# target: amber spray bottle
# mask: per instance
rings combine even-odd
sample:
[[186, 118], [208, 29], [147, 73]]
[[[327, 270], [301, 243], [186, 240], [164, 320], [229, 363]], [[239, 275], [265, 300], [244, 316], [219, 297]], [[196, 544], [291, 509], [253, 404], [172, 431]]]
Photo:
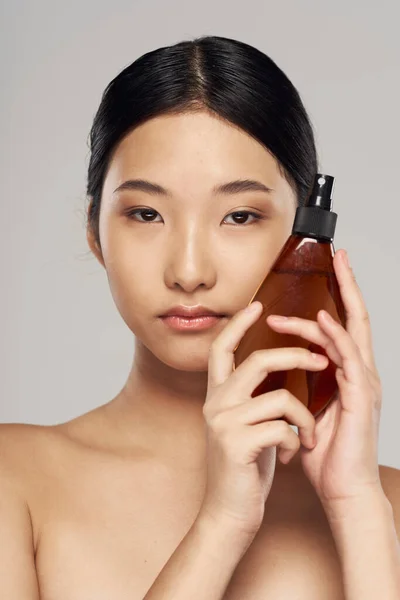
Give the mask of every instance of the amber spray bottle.
[[[235, 369], [255, 350], [285, 347], [302, 347], [327, 356], [325, 351], [322, 347], [296, 335], [277, 333], [266, 322], [267, 315], [274, 314], [288, 316], [295, 316], [316, 321], [318, 311], [324, 309], [336, 320], [345, 325], [345, 313], [333, 264], [334, 248], [333, 241], [337, 218], [337, 214], [332, 211], [332, 193], [334, 177], [318, 173], [315, 178], [312, 190], [304, 206], [297, 208], [292, 232], [268, 274], [258, 287], [249, 304], [256, 300], [262, 303], [263, 311], [260, 317], [245, 333], [234, 352]], [[329, 363], [326, 369], [316, 372], [300, 369], [272, 372], [253, 390], [252, 397], [282, 388], [286, 388], [306, 406], [315, 417], [326, 407], [333, 398], [338, 389], [335, 376], [336, 366], [328, 357]]]

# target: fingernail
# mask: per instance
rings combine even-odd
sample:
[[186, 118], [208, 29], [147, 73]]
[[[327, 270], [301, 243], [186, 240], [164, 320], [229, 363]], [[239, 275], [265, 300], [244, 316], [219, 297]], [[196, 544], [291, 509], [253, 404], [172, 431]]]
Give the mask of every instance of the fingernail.
[[318, 361], [325, 361], [326, 359], [326, 357], [325, 356], [320, 354], [312, 353], [312, 358]]
[[254, 302], [250, 304], [250, 305], [245, 308], [244, 312], [246, 313], [250, 313], [255, 312], [258, 308], [258, 303], [256, 302]]
[[349, 267], [350, 267], [348, 255], [347, 251], [344, 251], [344, 253], [342, 255], [343, 260], [346, 266]]
[[271, 315], [270, 318], [272, 321], [279, 322], [284, 322], [288, 320], [288, 318], [287, 316], [275, 315]]
[[327, 311], [323, 310], [321, 310], [323, 318], [325, 318], [328, 322], [332, 323], [336, 323], [336, 322], [333, 318]]

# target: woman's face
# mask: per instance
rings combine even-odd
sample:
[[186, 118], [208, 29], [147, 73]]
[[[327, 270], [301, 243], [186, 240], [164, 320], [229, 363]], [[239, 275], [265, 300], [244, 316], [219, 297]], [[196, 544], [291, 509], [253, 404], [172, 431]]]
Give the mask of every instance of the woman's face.
[[[262, 280], [267, 274], [291, 231], [296, 209], [295, 194], [279, 169], [276, 160], [263, 146], [246, 133], [227, 122], [203, 112], [154, 118], [132, 131], [116, 148], [109, 166], [102, 193], [99, 228], [102, 253], [96, 248], [92, 234], [88, 230], [88, 240], [92, 250], [106, 269], [112, 295], [122, 318], [133, 333], [160, 361], [178, 370], [191, 371], [207, 371], [209, 345], [234, 314], [247, 305]], [[199, 304], [225, 315], [214, 327], [197, 332], [177, 331], [167, 326], [159, 316], [175, 305], [193, 306]], [[232, 186], [224, 191], [216, 191], [217, 187], [239, 180], [251, 180], [263, 185], [271, 191], [249, 186], [247, 190]], [[164, 189], [139, 189], [132, 184], [118, 190], [126, 181], [140, 179]]]

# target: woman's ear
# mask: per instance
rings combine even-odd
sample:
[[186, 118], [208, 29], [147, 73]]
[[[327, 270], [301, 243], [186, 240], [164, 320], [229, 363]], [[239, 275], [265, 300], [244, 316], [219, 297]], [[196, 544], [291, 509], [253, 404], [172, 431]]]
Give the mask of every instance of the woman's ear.
[[90, 225], [88, 225], [86, 231], [86, 235], [88, 244], [90, 248], [90, 249], [102, 266], [105, 267], [105, 265], [103, 257], [101, 248], [98, 244], [96, 237]]
[[87, 210], [87, 218], [86, 235], [88, 244], [92, 252], [103, 267], [105, 267], [104, 261], [101, 248], [97, 241], [97, 239], [92, 227], [89, 216], [91, 212], [91, 209], [93, 200], [90, 200], [89, 206]]

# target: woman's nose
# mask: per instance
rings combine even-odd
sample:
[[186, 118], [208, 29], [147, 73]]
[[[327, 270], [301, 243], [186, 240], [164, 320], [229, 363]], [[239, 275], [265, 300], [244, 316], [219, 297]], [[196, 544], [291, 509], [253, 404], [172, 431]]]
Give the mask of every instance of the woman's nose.
[[215, 284], [216, 276], [215, 264], [210, 250], [209, 243], [200, 235], [195, 236], [193, 235], [181, 236], [173, 245], [169, 254], [167, 254], [165, 266], [165, 276], [166, 284], [170, 287], [174, 287], [178, 286], [189, 293], [194, 291], [199, 286], [209, 288]]

